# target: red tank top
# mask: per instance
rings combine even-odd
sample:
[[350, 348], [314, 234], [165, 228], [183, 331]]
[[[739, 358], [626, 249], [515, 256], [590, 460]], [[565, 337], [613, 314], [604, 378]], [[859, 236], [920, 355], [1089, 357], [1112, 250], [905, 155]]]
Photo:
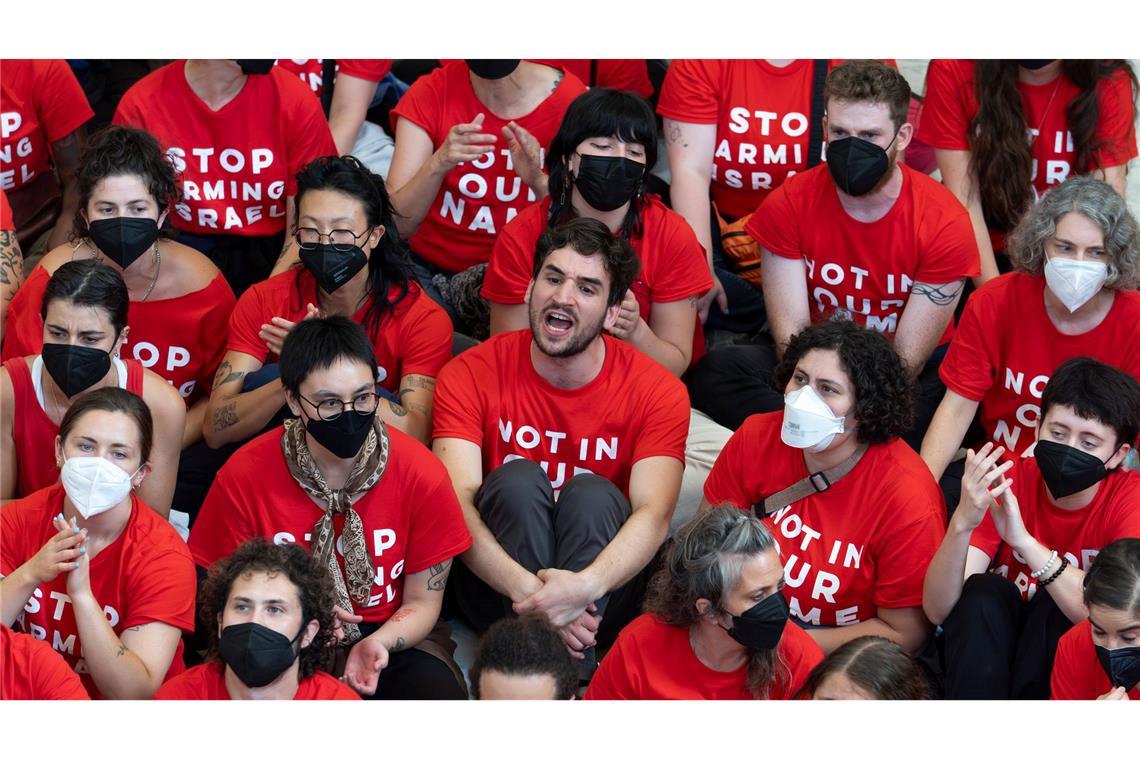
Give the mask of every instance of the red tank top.
[[[14, 415], [13, 440], [17, 461], [17, 484], [14, 498], [21, 498], [58, 481], [60, 470], [56, 465], [54, 443], [60, 427], [50, 419], [37, 400], [30, 367], [23, 357], [8, 360], [2, 365], [8, 372], [13, 387]], [[127, 369], [126, 389], [142, 398], [144, 369], [140, 363], [127, 358], [124, 362]]]

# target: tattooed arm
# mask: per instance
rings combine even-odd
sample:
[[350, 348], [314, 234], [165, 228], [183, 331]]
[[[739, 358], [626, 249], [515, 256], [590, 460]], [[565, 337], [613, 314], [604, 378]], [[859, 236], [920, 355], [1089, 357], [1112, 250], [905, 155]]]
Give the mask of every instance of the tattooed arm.
[[343, 679], [359, 693], [371, 695], [375, 692], [380, 672], [388, 665], [389, 655], [412, 647], [423, 641], [435, 626], [440, 614], [444, 589], [452, 561], [448, 559], [425, 570], [405, 577], [402, 604], [384, 624], [371, 635], [355, 644], [349, 654]]
[[6, 317], [9, 304], [24, 279], [24, 267], [22, 253], [14, 231], [0, 230], [0, 335], [6, 330]]
[[241, 392], [242, 383], [246, 375], [262, 368], [263, 363], [253, 356], [237, 351], [227, 351], [217, 371], [203, 422], [203, 434], [207, 444], [214, 449], [225, 444], [244, 440], [258, 433], [286, 403], [283, 387], [279, 379], [273, 380], [252, 391]]
[[382, 399], [379, 408], [379, 414], [386, 424], [390, 425], [415, 438], [426, 445], [430, 445], [431, 431], [431, 412], [434, 394], [435, 378], [411, 373], [402, 377], [399, 392], [400, 403], [395, 403], [387, 399]]
[[52, 153], [62, 190], [62, 207], [49, 237], [46, 250], [50, 251], [67, 242], [72, 228], [75, 215], [79, 205], [79, 193], [77, 177], [81, 153], [86, 141], [85, 128], [81, 126], [70, 134], [52, 143]]
[[951, 319], [965, 283], [965, 278], [942, 284], [914, 282], [905, 307], [900, 317], [895, 334], [895, 348], [913, 380], [920, 373], [939, 341]]

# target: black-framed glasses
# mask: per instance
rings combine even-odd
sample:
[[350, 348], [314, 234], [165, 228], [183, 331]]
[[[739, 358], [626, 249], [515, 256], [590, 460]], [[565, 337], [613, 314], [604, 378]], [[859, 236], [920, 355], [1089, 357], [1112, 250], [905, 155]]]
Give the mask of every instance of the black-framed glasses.
[[378, 406], [379, 395], [374, 392], [366, 392], [355, 397], [350, 401], [343, 401], [338, 398], [324, 399], [318, 403], [301, 396], [297, 396], [315, 408], [321, 420], [330, 421], [337, 419], [348, 408], [361, 415], [369, 415], [375, 412]]
[[341, 252], [347, 252], [355, 246], [358, 239], [368, 237], [372, 231], [372, 227], [359, 235], [348, 229], [335, 229], [326, 234], [312, 227], [299, 227], [294, 230], [294, 238], [302, 250], [315, 250], [323, 239], [327, 239], [334, 249]]

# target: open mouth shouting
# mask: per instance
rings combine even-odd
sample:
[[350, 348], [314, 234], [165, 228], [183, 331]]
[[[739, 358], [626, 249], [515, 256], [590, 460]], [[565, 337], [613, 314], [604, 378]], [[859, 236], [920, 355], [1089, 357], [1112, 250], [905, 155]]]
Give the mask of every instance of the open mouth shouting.
[[557, 308], [550, 308], [544, 311], [542, 322], [544, 332], [552, 338], [561, 338], [571, 334], [576, 323], [576, 319], [566, 310]]

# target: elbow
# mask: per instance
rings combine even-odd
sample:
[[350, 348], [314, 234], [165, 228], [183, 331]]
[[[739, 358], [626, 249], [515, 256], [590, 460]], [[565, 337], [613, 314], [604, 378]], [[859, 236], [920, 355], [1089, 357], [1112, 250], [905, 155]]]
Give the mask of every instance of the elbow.
[[922, 607], [924, 615], [933, 625], [937, 626], [942, 624], [947, 616], [942, 610], [937, 608], [924, 598]]

